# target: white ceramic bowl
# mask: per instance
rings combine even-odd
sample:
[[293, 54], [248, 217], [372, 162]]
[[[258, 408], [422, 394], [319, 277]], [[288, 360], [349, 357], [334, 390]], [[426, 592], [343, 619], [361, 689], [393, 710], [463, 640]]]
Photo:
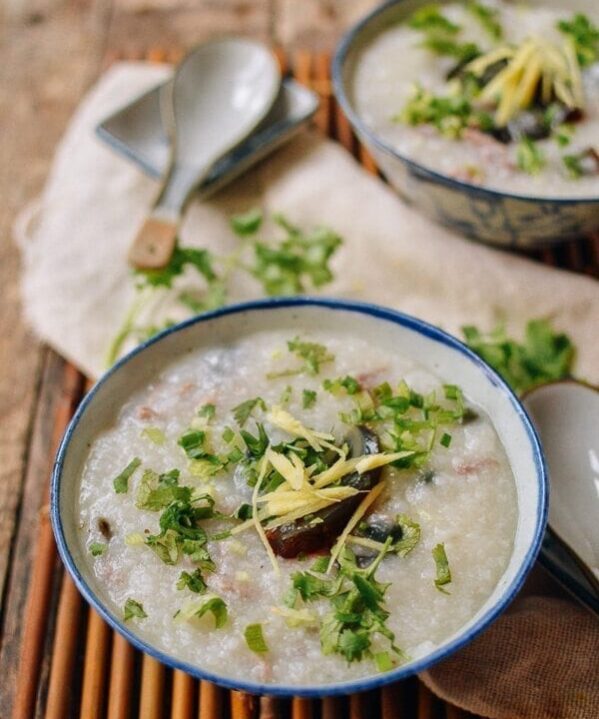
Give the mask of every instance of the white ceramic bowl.
[[[169, 329], [127, 355], [101, 379], [84, 399], [69, 426], [60, 446], [53, 472], [51, 501], [52, 521], [60, 555], [84, 597], [109, 624], [138, 648], [170, 666], [225, 686], [250, 692], [280, 695], [319, 696], [367, 690], [423, 670], [463, 646], [492, 622], [515, 596], [538, 552], [546, 521], [547, 489], [545, 466], [539, 442], [527, 415], [516, 397], [496, 373], [459, 341], [431, 325], [397, 312], [372, 305], [325, 299], [291, 298], [260, 301], [228, 307], [193, 319]], [[189, 352], [218, 343], [223, 344], [259, 330], [279, 328], [295, 334], [315, 329], [351, 332], [388, 351], [397, 348], [441, 377], [462, 386], [467, 396], [488, 413], [505, 448], [516, 481], [518, 508], [518, 519], [513, 551], [508, 565], [495, 590], [472, 619], [427, 655], [389, 672], [347, 682], [321, 686], [264, 685], [212, 675], [150, 645], [121, 620], [119, 609], [112, 606], [103, 588], [95, 577], [78, 536], [78, 497], [81, 473], [91, 443], [100, 431], [113, 422], [117, 413], [130, 396], [146, 384], [174, 360]]]

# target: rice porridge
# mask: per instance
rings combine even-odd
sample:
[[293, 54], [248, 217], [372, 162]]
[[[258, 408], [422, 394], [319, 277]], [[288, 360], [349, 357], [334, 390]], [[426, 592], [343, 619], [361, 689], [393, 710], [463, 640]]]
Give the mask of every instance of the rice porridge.
[[465, 3], [433, 4], [420, 7], [403, 21], [383, 29], [362, 51], [356, 65], [352, 89], [355, 108], [368, 127], [401, 154], [439, 172], [470, 183], [518, 194], [551, 197], [599, 197], [599, 11], [589, 3], [589, 14], [546, 8], [539, 4], [511, 3], [498, 0], [474, 0]]
[[400, 354], [384, 351], [357, 337], [313, 332], [296, 337], [274, 330], [255, 333], [226, 346], [195, 350], [167, 367], [148, 387], [130, 397], [114, 422], [93, 441], [82, 474], [79, 504], [80, 540], [112, 612], [126, 620], [137, 635], [168, 654], [219, 675], [251, 682], [322, 685], [383, 672], [428, 653], [472, 618], [493, 591], [510, 561], [517, 521], [516, 488], [504, 449], [489, 419], [446, 377], [440, 378]]

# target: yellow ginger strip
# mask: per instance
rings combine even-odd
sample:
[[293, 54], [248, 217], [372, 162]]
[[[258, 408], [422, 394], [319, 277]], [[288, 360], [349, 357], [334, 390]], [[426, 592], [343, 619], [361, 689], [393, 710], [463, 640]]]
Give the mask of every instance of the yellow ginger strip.
[[386, 454], [382, 453], [370, 455], [365, 455], [360, 458], [356, 466], [356, 470], [361, 474], [374, 469], [415, 454], [415, 451], [401, 451], [399, 452]]
[[292, 435], [305, 439], [312, 448], [316, 451], [321, 451], [323, 447], [331, 447], [338, 451], [340, 449], [329, 443], [335, 440], [331, 434], [318, 432], [307, 428], [302, 423], [280, 407], [275, 405], [266, 417], [272, 424]]
[[354, 471], [357, 464], [361, 458], [356, 458], [348, 459], [340, 458], [330, 467], [312, 478], [314, 488], [321, 488], [337, 481], [348, 474]]
[[258, 502], [265, 502], [268, 516], [282, 516], [312, 503], [318, 499], [324, 500], [329, 504], [335, 503], [354, 495], [359, 491], [355, 488], [347, 486], [339, 486], [341, 487], [326, 488], [322, 490], [314, 492], [310, 490], [298, 492], [292, 491], [280, 492], [273, 492], [268, 495], [258, 498]]
[[262, 463], [258, 477], [252, 495], [252, 519], [257, 532], [265, 548], [276, 574], [280, 574], [280, 569], [273, 550], [269, 543], [258, 515], [258, 511], [257, 502], [259, 489], [265, 477], [267, 469], [269, 463], [265, 455], [262, 459]]
[[465, 70], [471, 72], [476, 75], [482, 75], [487, 68], [499, 61], [504, 59], [508, 59], [514, 56], [515, 48], [505, 45], [494, 49], [488, 53], [472, 60], [466, 67]]
[[269, 448], [266, 454], [267, 459], [277, 472], [282, 475], [288, 484], [295, 490], [300, 490], [306, 484], [305, 477], [305, 468], [303, 462], [296, 454], [292, 454], [291, 462], [285, 455], [275, 452]]
[[338, 538], [331, 552], [331, 557], [326, 571], [327, 575], [331, 570], [341, 551], [347, 539], [351, 532], [363, 516], [372, 503], [378, 498], [384, 489], [386, 484], [384, 481], [380, 481], [365, 497], [355, 511], [341, 534]]
[[316, 498], [313, 503], [306, 504], [305, 506], [297, 510], [281, 516], [268, 523], [268, 529], [273, 529], [288, 523], [290, 523], [305, 516], [316, 512], [326, 507], [330, 506], [331, 502], [328, 500], [323, 500]]
[[357, 471], [361, 474], [365, 472], [390, 463], [403, 458], [414, 455], [414, 451], [404, 451], [395, 453], [379, 453], [371, 455], [363, 455], [359, 457], [345, 460], [341, 459], [336, 462], [329, 468], [313, 478], [313, 488], [319, 488], [324, 487], [340, 479], [353, 471]]

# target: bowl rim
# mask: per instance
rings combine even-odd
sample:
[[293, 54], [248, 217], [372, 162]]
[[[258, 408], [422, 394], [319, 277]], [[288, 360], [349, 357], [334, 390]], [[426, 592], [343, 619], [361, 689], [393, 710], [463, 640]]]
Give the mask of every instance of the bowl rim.
[[380, 150], [400, 161], [420, 176], [452, 189], [487, 199], [507, 199], [524, 202], [543, 203], [561, 206], [599, 204], [599, 193], [595, 196], [565, 197], [518, 194], [494, 189], [460, 180], [432, 169], [402, 154], [383, 139], [365, 123], [348, 98], [343, 79], [343, 68], [348, 55], [358, 37], [371, 22], [394, 6], [398, 6], [405, 0], [387, 0], [372, 10], [348, 30], [339, 41], [332, 60], [332, 78], [333, 92], [343, 111], [357, 131]]
[[[328, 298], [304, 296], [299, 297], [262, 299], [231, 305], [193, 317], [167, 329], [136, 347], [111, 367], [94, 385], [80, 403], [67, 428], [58, 449], [51, 476], [50, 508], [51, 520], [59, 554], [78, 589], [86, 600], [105, 621], [136, 648], [172, 668], [181, 670], [199, 679], [210, 681], [228, 689], [275, 696], [297, 696], [311, 698], [344, 694], [369, 690], [423, 671], [467, 644], [501, 614], [519, 591], [540, 549], [548, 514], [548, 483], [545, 462], [539, 439], [524, 407], [503, 379], [477, 355], [458, 339], [431, 324], [395, 310], [368, 303]], [[419, 659], [385, 673], [375, 674], [357, 679], [323, 685], [303, 685], [269, 684], [239, 680], [217, 674], [170, 655], [137, 636], [126, 624], [104, 605], [84, 579], [70, 550], [64, 531], [60, 505], [60, 494], [64, 464], [71, 440], [100, 387], [109, 382], [112, 376], [126, 367], [131, 360], [149, 347], [162, 342], [172, 335], [190, 327], [234, 314], [305, 307], [319, 308], [323, 310], [356, 313], [396, 324], [448, 347], [464, 355], [482, 371], [498, 391], [506, 395], [527, 436], [535, 468], [538, 499], [533, 537], [510, 584], [505, 587], [497, 602], [486, 611], [467, 631], [460, 634], [452, 641]]]

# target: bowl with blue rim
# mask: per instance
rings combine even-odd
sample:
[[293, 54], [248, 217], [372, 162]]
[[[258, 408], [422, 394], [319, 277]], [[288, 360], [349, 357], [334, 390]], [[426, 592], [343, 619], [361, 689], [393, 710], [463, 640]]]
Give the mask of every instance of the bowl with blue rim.
[[[391, 27], [407, 22], [420, 10], [432, 7], [428, 0], [391, 0], [376, 8], [347, 32], [336, 49], [332, 68], [334, 93], [359, 138], [371, 153], [385, 177], [402, 198], [428, 217], [457, 232], [479, 241], [504, 248], [530, 250], [599, 232], [599, 192], [549, 196], [512, 192], [485, 186], [484, 182], [456, 177], [417, 161], [399, 150], [386, 133], [378, 131], [363, 116], [356, 101], [354, 81], [365, 50], [383, 33]], [[568, 13], [582, 13], [591, 18], [591, 23], [598, 23], [597, 8], [592, 0], [576, 0], [568, 6]], [[599, 155], [596, 147], [589, 147], [585, 161], [585, 172], [599, 175]], [[531, 0], [530, 7], [547, 6], [564, 10], [556, 0]], [[591, 70], [599, 72], [599, 63], [595, 57]], [[448, 0], [433, 4], [442, 11]], [[389, 107], [390, 116], [398, 111], [398, 107]], [[510, 139], [502, 132], [502, 143]], [[402, 71], [401, 66], [396, 69], [399, 77]]]
[[[228, 307], [201, 315], [168, 329], [131, 351], [100, 379], [81, 403], [61, 442], [54, 467], [51, 488], [51, 518], [60, 556], [83, 596], [112, 627], [139, 649], [169, 666], [230, 688], [260, 694], [314, 696], [341, 694], [371, 689], [424, 670], [464, 646], [493, 622], [515, 597], [538, 553], [546, 522], [547, 504], [547, 483], [544, 461], [538, 438], [519, 400], [495, 372], [461, 342], [437, 328], [415, 318], [378, 306], [342, 300], [304, 297], [261, 300]], [[116, 422], [123, 408], [136, 393], [155, 382], [168, 367], [193, 351], [222, 347], [273, 329], [307, 336], [312, 331], [327, 331], [360, 337], [388, 351], [400, 346], [404, 355], [440, 376], [460, 384], [468, 398], [487, 413], [505, 450], [513, 474], [516, 491], [517, 520], [513, 543], [507, 564], [495, 588], [467, 622], [440, 643], [432, 646], [423, 654], [387, 671], [336, 683], [306, 684], [259, 682], [234, 673], [235, 662], [231, 660], [231, 673], [211, 671], [166, 649], [144, 633], [143, 623], [125, 622], [121, 607], [116, 605], [94, 567], [79, 516], [79, 496], [83, 471], [93, 440]]]

